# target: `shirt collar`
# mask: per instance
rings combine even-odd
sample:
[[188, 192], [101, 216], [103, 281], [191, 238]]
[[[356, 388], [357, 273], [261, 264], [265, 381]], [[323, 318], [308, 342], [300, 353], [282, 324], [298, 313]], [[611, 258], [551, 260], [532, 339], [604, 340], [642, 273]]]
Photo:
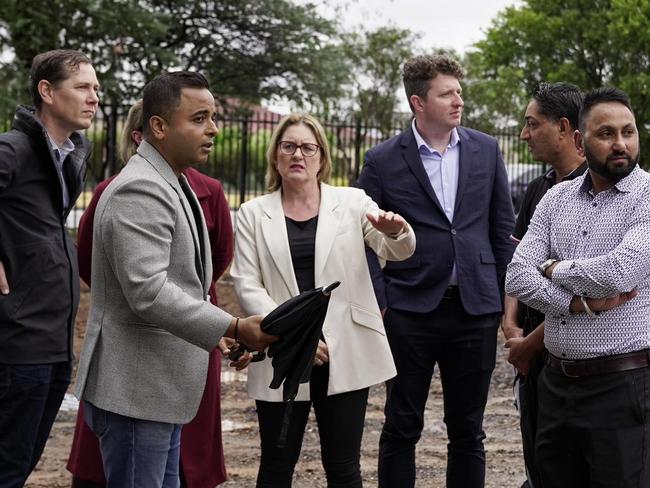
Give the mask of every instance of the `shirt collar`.
[[[429, 153], [437, 152], [434, 148], [430, 147], [421, 135], [418, 130], [416, 126], [416, 122], [415, 117], [412, 121], [412, 129], [416, 142], [418, 149], [420, 149], [424, 146]], [[459, 137], [458, 133], [457, 128], [453, 128], [451, 132], [450, 140], [447, 146], [448, 149], [456, 146], [459, 142]]]
[[48, 142], [51, 148], [59, 158], [59, 162], [63, 162], [67, 157], [75, 148], [74, 144], [69, 137], [63, 143], [62, 147], [59, 147], [46, 131]]
[[[583, 163], [578, 166], [569, 174], [562, 178], [562, 182], [572, 180], [585, 173], [587, 168], [587, 164], [585, 160]], [[556, 170], [552, 168], [545, 173], [544, 177], [551, 185], [555, 184], [556, 174]]]
[[622, 179], [617, 182], [614, 187], [621, 192], [630, 192], [634, 190], [640, 180], [640, 177], [638, 173], [643, 171], [637, 164], [633, 170], [629, 175]]
[[[640, 178], [638, 173], [644, 171], [637, 164], [630, 174], [615, 183], [611, 188], [615, 188], [617, 191], [625, 193], [633, 191], [639, 183]], [[584, 180], [580, 188], [584, 192], [589, 192], [592, 188], [592, 182], [590, 172], [586, 170]]]

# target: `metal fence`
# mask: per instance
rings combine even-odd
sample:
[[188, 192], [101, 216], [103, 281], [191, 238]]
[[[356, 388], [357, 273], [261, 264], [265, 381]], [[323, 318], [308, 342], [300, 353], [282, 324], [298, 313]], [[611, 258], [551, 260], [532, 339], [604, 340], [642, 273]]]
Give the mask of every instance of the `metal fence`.
[[[249, 116], [235, 116], [221, 115], [219, 125], [220, 130], [207, 163], [197, 169], [222, 181], [231, 209], [237, 209], [241, 203], [265, 192], [264, 180], [266, 169], [265, 153], [272, 132], [282, 116], [271, 112], [259, 111]], [[366, 151], [375, 145], [404, 130], [411, 123], [408, 115], [395, 119], [389, 128], [383, 128], [359, 119], [322, 120], [331, 150], [333, 165], [330, 183], [337, 186], [350, 186], [354, 185], [361, 169]], [[93, 141], [94, 149], [84, 192], [79, 199], [69, 223], [74, 228], [92, 196], [92, 192], [97, 183], [120, 168], [116, 149], [117, 136], [121, 131], [129, 107], [104, 107], [85, 134]], [[492, 134], [499, 142], [508, 173], [514, 205], [516, 209], [528, 182], [546, 170], [544, 166], [532, 161], [526, 144], [520, 140], [518, 127], [500, 130]]]

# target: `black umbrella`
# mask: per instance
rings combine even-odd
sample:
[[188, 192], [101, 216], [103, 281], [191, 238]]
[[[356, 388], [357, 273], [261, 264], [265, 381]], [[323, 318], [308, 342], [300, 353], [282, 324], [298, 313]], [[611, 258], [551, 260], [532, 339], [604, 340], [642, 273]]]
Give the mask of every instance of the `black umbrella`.
[[[309, 381], [317, 348], [328, 306], [331, 292], [341, 284], [337, 281], [326, 287], [321, 287], [306, 291], [288, 300], [277, 307], [262, 320], [261, 327], [266, 333], [279, 336], [279, 340], [271, 345], [268, 351], [268, 356], [273, 358], [272, 363], [274, 373], [270, 388], [277, 389], [284, 381], [283, 392], [283, 400], [287, 402], [283, 424], [278, 442], [278, 448], [284, 447], [287, 433], [292, 405], [301, 384]], [[242, 344], [236, 353], [236, 357], [242, 354], [247, 348]], [[263, 353], [259, 353], [254, 356], [254, 361], [264, 359]], [[232, 352], [229, 358], [233, 359]]]
[[311, 374], [314, 359], [329, 302], [331, 292], [341, 284], [337, 281], [326, 287], [321, 287], [301, 293], [278, 306], [263, 319], [261, 327], [268, 334], [280, 336], [279, 340], [271, 345], [268, 351], [268, 355], [273, 358], [274, 375], [270, 387], [276, 389], [284, 382], [283, 391], [283, 401], [290, 401], [295, 399], [299, 388], [299, 384], [308, 382]]

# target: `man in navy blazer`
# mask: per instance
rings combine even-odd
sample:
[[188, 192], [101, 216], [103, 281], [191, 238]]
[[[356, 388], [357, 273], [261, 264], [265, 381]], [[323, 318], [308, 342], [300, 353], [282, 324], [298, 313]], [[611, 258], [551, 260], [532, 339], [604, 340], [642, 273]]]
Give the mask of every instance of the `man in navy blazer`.
[[413, 488], [415, 481], [415, 447], [422, 432], [425, 406], [435, 365], [439, 368], [443, 390], [445, 422], [449, 439], [448, 450], [447, 487], [484, 487], [485, 467], [483, 417], [491, 375], [495, 365], [497, 327], [502, 309], [503, 279], [513, 251], [510, 235], [515, 224], [506, 172], [497, 141], [486, 134], [460, 126], [463, 106], [460, 83], [464, 71], [456, 61], [446, 56], [417, 56], [407, 61], [403, 70], [404, 86], [414, 117], [411, 127], [369, 151], [358, 184], [381, 207], [398, 213], [411, 223], [418, 240], [415, 254], [406, 261], [389, 263], [380, 271], [375, 256], [370, 256], [378, 300], [385, 313], [385, 326], [398, 371], [397, 377], [387, 382], [386, 419], [380, 440], [379, 461], [379, 487]]

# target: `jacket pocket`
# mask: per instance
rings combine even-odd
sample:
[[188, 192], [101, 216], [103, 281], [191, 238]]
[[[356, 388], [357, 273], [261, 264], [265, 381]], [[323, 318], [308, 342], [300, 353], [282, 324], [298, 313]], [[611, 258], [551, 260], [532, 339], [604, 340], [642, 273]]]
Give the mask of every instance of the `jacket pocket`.
[[387, 261], [386, 269], [392, 270], [411, 269], [419, 268], [421, 265], [421, 261], [419, 256], [415, 256], [417, 257], [412, 257], [402, 261]]
[[369, 328], [383, 335], [385, 335], [384, 325], [381, 316], [355, 304], [350, 304], [352, 319], [356, 324]]
[[10, 320], [19, 320], [18, 312], [23, 304], [29, 297], [35, 301], [42, 301], [42, 297], [35, 298], [32, 293], [32, 289], [39, 284], [39, 279], [46, 273], [47, 257], [51, 255], [50, 246], [50, 241], [45, 241], [13, 247], [11, 251], [13, 255], [11, 271], [6, 274], [10, 290], [9, 295], [2, 295], [0, 302], [0, 317]]
[[486, 264], [496, 264], [496, 260], [493, 253], [490, 251], [481, 251], [480, 253], [480, 257], [481, 263]]

